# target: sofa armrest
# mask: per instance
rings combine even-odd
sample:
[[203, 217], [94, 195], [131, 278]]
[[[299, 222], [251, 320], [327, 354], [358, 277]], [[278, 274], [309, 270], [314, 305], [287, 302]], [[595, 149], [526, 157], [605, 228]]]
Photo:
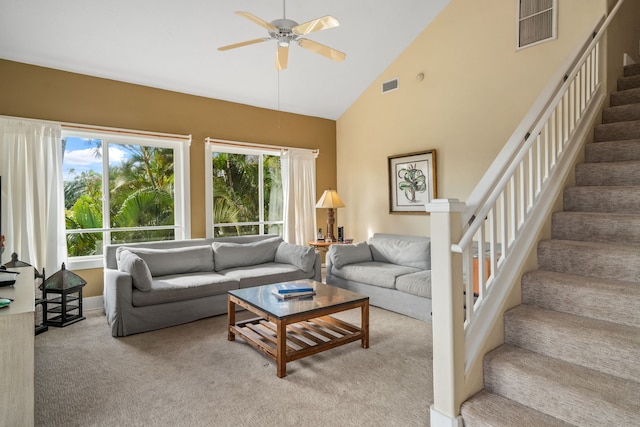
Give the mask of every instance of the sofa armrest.
[[322, 267], [322, 263], [321, 256], [319, 252], [315, 251], [314, 271], [314, 275], [313, 280], [320, 282], [322, 282], [322, 273], [321, 271]]
[[111, 327], [112, 331], [112, 336], [124, 336], [122, 321], [122, 313], [132, 308], [133, 281], [130, 274], [113, 269], [104, 268], [104, 281], [103, 298], [104, 308], [108, 323]]

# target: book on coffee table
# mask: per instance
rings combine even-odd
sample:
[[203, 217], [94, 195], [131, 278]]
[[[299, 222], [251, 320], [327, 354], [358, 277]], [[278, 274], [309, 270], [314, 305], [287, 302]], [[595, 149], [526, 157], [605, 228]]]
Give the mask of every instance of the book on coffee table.
[[279, 294], [283, 294], [300, 293], [305, 292], [307, 293], [315, 291], [313, 287], [307, 284], [297, 283], [281, 283], [274, 286], [273, 292]]
[[271, 291], [274, 295], [280, 299], [290, 299], [299, 297], [303, 297], [312, 296], [316, 294], [315, 290], [298, 292], [279, 293], [275, 289]]

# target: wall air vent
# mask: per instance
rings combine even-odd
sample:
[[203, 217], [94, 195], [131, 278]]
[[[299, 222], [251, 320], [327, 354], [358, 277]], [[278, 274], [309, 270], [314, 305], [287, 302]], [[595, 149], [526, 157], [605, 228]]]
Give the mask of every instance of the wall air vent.
[[398, 77], [393, 79], [382, 83], [382, 93], [384, 93], [392, 91], [397, 90], [399, 86], [399, 81]]

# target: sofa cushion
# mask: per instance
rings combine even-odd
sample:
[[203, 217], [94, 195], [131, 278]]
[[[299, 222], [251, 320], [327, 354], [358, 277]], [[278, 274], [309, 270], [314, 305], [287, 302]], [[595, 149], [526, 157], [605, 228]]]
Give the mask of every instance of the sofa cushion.
[[335, 276], [347, 280], [359, 282], [376, 286], [394, 289], [396, 284], [396, 278], [403, 275], [420, 271], [420, 269], [387, 263], [373, 261], [371, 262], [366, 262], [346, 265], [341, 268], [333, 268], [331, 273]]
[[373, 261], [372, 255], [369, 246], [366, 242], [361, 242], [357, 244], [343, 244], [331, 245], [327, 255], [330, 257], [332, 264], [338, 268], [342, 268], [346, 265], [364, 262], [369, 262]]
[[430, 270], [430, 240], [425, 238], [425, 241], [413, 241], [391, 238], [371, 238], [368, 242], [372, 255], [374, 261], [384, 262], [426, 270]]
[[138, 289], [146, 292], [151, 290], [152, 286], [152, 275], [145, 261], [137, 255], [128, 250], [124, 250], [120, 252], [120, 257], [118, 261], [118, 270], [130, 274], [132, 278], [133, 285]]
[[309, 247], [287, 243], [288, 242], [281, 242], [277, 249], [275, 256], [275, 262], [277, 263], [290, 264], [307, 273], [313, 271], [315, 260], [315, 251], [313, 247]]
[[276, 283], [285, 282], [303, 279], [312, 278], [314, 273], [306, 273], [293, 265], [273, 262], [251, 266], [240, 267], [227, 270], [221, 272], [226, 277], [238, 282], [240, 288], [244, 288]]
[[120, 257], [123, 250], [128, 250], [137, 255], [145, 261], [153, 277], [175, 274], [202, 272], [210, 272], [214, 270], [213, 259], [213, 251], [210, 245], [197, 246], [168, 249], [154, 249], [139, 247], [132, 247], [122, 246], [117, 249], [116, 254], [116, 260]]
[[281, 237], [277, 237], [249, 243], [212, 242], [214, 258], [215, 271], [220, 271], [238, 267], [257, 265], [274, 261], [276, 252], [281, 242], [283, 241]]
[[209, 296], [226, 294], [230, 290], [238, 288], [238, 282], [213, 272], [199, 272], [197, 273], [192, 273], [162, 276], [155, 278], [152, 282], [152, 289], [148, 292], [139, 292], [135, 290], [132, 295], [132, 304], [135, 306], [147, 306], [174, 302], [200, 298]]
[[396, 278], [396, 289], [403, 292], [422, 297], [431, 298], [431, 269], [426, 271], [421, 271], [414, 273], [403, 275]]

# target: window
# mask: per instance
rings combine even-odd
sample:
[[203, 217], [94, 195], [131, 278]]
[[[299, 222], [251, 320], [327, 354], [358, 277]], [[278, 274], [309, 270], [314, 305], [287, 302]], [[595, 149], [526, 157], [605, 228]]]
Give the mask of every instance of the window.
[[189, 140], [183, 139], [101, 132], [65, 130], [63, 134], [63, 164], [66, 234], [68, 257], [74, 268], [89, 268], [102, 266], [102, 245], [109, 244], [183, 239], [189, 237], [190, 233], [186, 212], [188, 203], [187, 173]]
[[556, 38], [557, 28], [557, 0], [519, 0], [518, 15], [518, 48], [530, 46], [538, 43]]
[[256, 148], [232, 147], [220, 144], [207, 144], [207, 174], [210, 178], [207, 184], [207, 204], [212, 209], [207, 209], [208, 237], [214, 237], [261, 234], [283, 234], [283, 200], [280, 155], [278, 150], [261, 150]]

